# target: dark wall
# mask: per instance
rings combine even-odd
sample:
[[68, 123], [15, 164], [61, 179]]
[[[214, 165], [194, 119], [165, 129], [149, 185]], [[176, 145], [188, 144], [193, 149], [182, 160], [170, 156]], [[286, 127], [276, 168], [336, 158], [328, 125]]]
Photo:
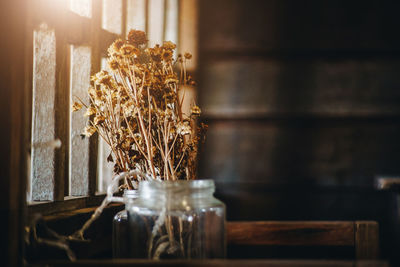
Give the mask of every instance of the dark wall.
[[27, 0], [17, 0], [15, 1], [0, 1], [0, 35], [2, 36], [0, 44], [0, 123], [1, 127], [0, 136], [0, 238], [0, 266], [23, 266], [23, 247], [25, 191], [27, 143], [28, 122], [27, 111], [27, 89], [25, 85], [26, 76], [25, 67], [25, 45]]
[[219, 196], [228, 204], [228, 218], [233, 220], [248, 219], [315, 219], [344, 220], [369, 219], [378, 220], [385, 227], [382, 231], [384, 241], [393, 229], [393, 196], [386, 192], [379, 192], [374, 189], [374, 179], [379, 176], [398, 176], [400, 172], [400, 37], [399, 1], [375, 1], [310, 0], [306, 1], [272, 0], [203, 0], [199, 2], [200, 22], [200, 83], [199, 98], [205, 121], [210, 125], [207, 139], [202, 149], [199, 176], [217, 180]]

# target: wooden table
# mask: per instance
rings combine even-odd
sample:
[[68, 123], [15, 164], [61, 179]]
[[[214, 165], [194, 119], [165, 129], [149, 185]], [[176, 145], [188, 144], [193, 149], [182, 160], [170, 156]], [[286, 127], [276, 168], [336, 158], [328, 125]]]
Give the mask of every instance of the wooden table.
[[[319, 266], [324, 267], [386, 267], [391, 266], [385, 261], [342, 261], [320, 260], [190, 260], [192, 261], [184, 260], [176, 260], [154, 261], [144, 260], [122, 259], [117, 260], [79, 260], [74, 263], [68, 262], [46, 262], [45, 266], [53, 267], [74, 266], [94, 266], [98, 267], [125, 266], [166, 266], [170, 267], [177, 266], [200, 267], [257, 267], [261, 266], [272, 267], [304, 267], [308, 266], [315, 267]], [[31, 265], [32, 267], [43, 266], [39, 264], [37, 265]]]
[[[54, 261], [50, 259], [41, 265], [54, 266], [160, 266], [227, 266], [231, 267], [238, 266], [242, 267], [249, 266], [389, 266], [386, 261], [376, 261], [379, 257], [379, 226], [377, 222], [371, 221], [244, 221], [231, 221], [227, 223], [228, 259], [224, 260], [190, 261], [185, 260], [157, 261], [126, 259], [99, 259], [98, 256], [104, 258], [104, 253], [110, 250], [111, 240], [111, 225], [107, 225], [115, 211], [110, 210], [110, 216], [104, 222], [98, 221], [96, 232], [102, 232], [105, 236], [101, 239], [93, 238], [94, 242], [88, 244], [86, 260], [79, 260], [73, 263], [66, 261]], [[84, 210], [80, 212], [75, 211], [73, 215], [69, 214], [47, 217], [46, 221], [52, 225], [64, 228], [75, 219], [79, 218], [83, 215], [90, 216], [92, 210]], [[309, 252], [311, 247], [310, 256], [296, 255], [289, 256], [286, 249], [293, 246], [296, 250], [303, 247]], [[261, 246], [261, 254], [254, 257], [245, 254], [245, 250], [248, 245], [252, 248]], [[263, 255], [276, 246], [283, 248], [284, 255]], [[342, 257], [334, 253], [342, 248], [350, 252], [349, 257]], [[325, 248], [333, 257], [321, 255], [314, 248]], [[286, 258], [286, 260], [276, 260], [276, 258]], [[327, 258], [332, 260], [318, 260]]]

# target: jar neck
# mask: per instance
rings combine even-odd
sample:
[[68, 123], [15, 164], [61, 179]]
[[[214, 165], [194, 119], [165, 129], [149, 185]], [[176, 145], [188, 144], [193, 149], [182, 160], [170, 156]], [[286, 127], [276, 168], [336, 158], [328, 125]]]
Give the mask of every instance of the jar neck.
[[141, 182], [139, 186], [139, 194], [141, 199], [155, 200], [156, 201], [160, 200], [192, 198], [194, 199], [203, 198], [208, 198], [212, 197], [215, 190], [214, 180], [181, 180], [179, 181], [151, 181]]
[[123, 197], [123, 198], [128, 199], [135, 199], [139, 197], [139, 191], [137, 190], [124, 190]]

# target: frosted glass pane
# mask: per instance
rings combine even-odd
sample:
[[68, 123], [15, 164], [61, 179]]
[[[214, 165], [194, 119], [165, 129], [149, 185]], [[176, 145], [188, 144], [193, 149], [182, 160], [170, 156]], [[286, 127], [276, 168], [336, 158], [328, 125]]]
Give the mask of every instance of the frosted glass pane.
[[[73, 113], [70, 106], [70, 132], [69, 175], [69, 194], [72, 196], [87, 196], [89, 189], [89, 138], [81, 138], [81, 134], [88, 121], [88, 117], [84, 117], [85, 109]], [[80, 46], [71, 46], [70, 92], [70, 103], [76, 102], [77, 97], [86, 103], [89, 103], [89, 100], [87, 91], [90, 84], [91, 51], [90, 47]]]
[[100, 137], [99, 136], [99, 140], [98, 145], [99, 143], [98, 152], [98, 170], [97, 191], [99, 193], [105, 193], [107, 189], [107, 187], [110, 183], [112, 179], [113, 175], [113, 169], [114, 163], [112, 162], [107, 162], [107, 158], [110, 154], [111, 150], [108, 144]]
[[198, 27], [198, 15], [197, 0], [186, 0], [180, 1], [179, 12], [179, 52], [182, 53], [189, 52], [193, 55], [192, 59], [187, 62], [187, 70], [192, 72], [196, 70], [197, 64], [197, 56], [196, 51], [198, 51], [198, 35], [197, 31]]
[[[107, 158], [110, 154], [111, 150], [107, 143], [99, 136], [98, 149], [98, 167], [97, 188], [97, 192], [100, 193], [105, 193], [107, 188], [107, 187], [111, 181], [113, 176], [113, 169], [114, 163], [112, 162], [107, 162]], [[109, 71], [106, 58], [102, 58], [101, 61], [101, 69]]]
[[101, 59], [101, 69], [104, 70], [108, 71], [109, 73], [113, 73], [112, 72], [109, 67], [107, 62], [107, 58], [103, 57]]
[[102, 17], [102, 25], [103, 29], [104, 29], [117, 34], [121, 34], [122, 30], [121, 31], [122, 25], [122, 0], [103, 0]]
[[54, 169], [55, 165], [54, 150], [51, 146], [45, 145], [55, 139], [55, 121], [54, 112], [55, 92], [56, 46], [56, 42], [54, 30], [48, 29], [46, 25], [42, 24], [39, 29], [34, 31], [33, 38], [34, 57], [33, 60], [33, 86], [32, 121], [31, 182], [29, 190], [31, 200], [54, 200]]
[[128, 34], [131, 29], [140, 30], [145, 31], [146, 25], [146, 0], [128, 0], [127, 3], [127, 26], [126, 24], [127, 34]]
[[149, 44], [150, 46], [154, 46], [156, 44], [162, 44], [163, 40], [164, 20], [164, 0], [149, 0], [149, 25], [148, 34]]
[[81, 16], [88, 17], [90, 18], [92, 15], [92, 0], [69, 0], [69, 6], [70, 10], [76, 13]]
[[178, 0], [166, 0], [166, 16], [165, 37], [165, 41], [171, 41], [177, 44], [178, 40]]

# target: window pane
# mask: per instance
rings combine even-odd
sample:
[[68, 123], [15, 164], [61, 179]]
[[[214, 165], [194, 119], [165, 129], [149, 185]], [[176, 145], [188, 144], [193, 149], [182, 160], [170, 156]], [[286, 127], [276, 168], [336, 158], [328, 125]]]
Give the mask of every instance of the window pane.
[[88, 17], [90, 18], [92, 15], [92, 1], [90, 0], [69, 0], [69, 6], [70, 10], [76, 13], [81, 16]]
[[114, 174], [113, 173], [113, 169], [114, 163], [112, 162], [107, 162], [107, 158], [110, 154], [111, 150], [108, 144], [100, 137], [99, 136], [99, 140], [98, 145], [99, 143], [98, 152], [98, 170], [97, 189], [97, 193], [105, 193], [107, 189], [107, 186], [110, 184]]
[[[108, 144], [99, 136], [98, 149], [98, 168], [97, 189], [97, 193], [105, 193], [108, 185], [109, 185], [112, 179], [113, 175], [113, 169], [114, 163], [112, 162], [107, 162], [107, 158], [110, 154], [111, 150]], [[101, 69], [105, 70], [110, 71], [108, 67], [106, 58], [102, 58], [101, 63]]]
[[196, 70], [197, 64], [197, 56], [196, 54], [198, 41], [197, 32], [198, 25], [197, 24], [198, 18], [197, 0], [186, 0], [180, 1], [179, 12], [179, 46], [179, 52], [182, 53], [189, 52], [193, 55], [192, 59], [187, 62], [187, 70], [191, 72]]
[[55, 94], [56, 48], [56, 42], [54, 30], [49, 30], [46, 24], [42, 24], [39, 30], [34, 30], [33, 77], [32, 129], [31, 186], [29, 191], [30, 195], [29, 200], [54, 200], [54, 167], [55, 162], [54, 148], [48, 145], [55, 139], [55, 123], [54, 110]]
[[150, 46], [154, 46], [156, 44], [162, 44], [163, 40], [164, 20], [164, 0], [149, 0], [149, 25], [148, 34], [149, 44]]
[[103, 0], [102, 17], [102, 28], [109, 31], [117, 34], [121, 34], [122, 30], [121, 31], [122, 25], [122, 0]]
[[166, 20], [165, 33], [165, 41], [171, 41], [177, 44], [178, 40], [178, 0], [166, 0], [166, 17], [165, 22]]
[[146, 27], [146, 0], [128, 0], [127, 3], [127, 34], [132, 29], [145, 31]]
[[[88, 121], [88, 117], [84, 117], [85, 109], [81, 109], [80, 111], [74, 112], [70, 111], [70, 133], [69, 174], [69, 194], [72, 196], [84, 196], [88, 195], [89, 185], [89, 138], [82, 138], [81, 134]], [[89, 103], [89, 100], [87, 91], [90, 84], [91, 51], [90, 47], [80, 46], [71, 46], [71, 59], [70, 82], [70, 103], [74, 102], [79, 98], [85, 103]]]

